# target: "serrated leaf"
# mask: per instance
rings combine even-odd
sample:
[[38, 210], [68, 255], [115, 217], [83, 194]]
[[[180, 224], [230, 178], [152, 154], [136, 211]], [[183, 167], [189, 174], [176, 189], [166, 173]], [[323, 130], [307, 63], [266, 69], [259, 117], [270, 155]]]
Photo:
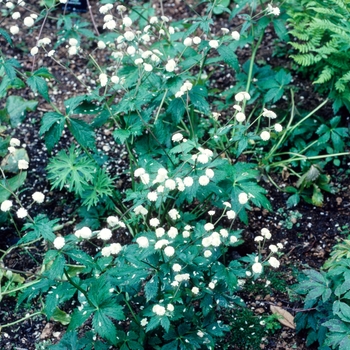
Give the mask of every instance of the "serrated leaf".
[[46, 101], [49, 102], [50, 102], [50, 98], [48, 92], [48, 85], [45, 79], [39, 76], [38, 76], [32, 75], [34, 76], [29, 77], [26, 82], [27, 82], [28, 86], [31, 88], [34, 93], [38, 93], [37, 92], [42, 96], [43, 96]]
[[63, 325], [67, 325], [70, 323], [71, 317], [67, 313], [63, 311], [58, 308], [56, 308], [52, 315], [52, 319], [55, 321], [59, 322]]
[[238, 59], [236, 55], [232, 46], [230, 46], [220, 45], [218, 49], [217, 49], [220, 56], [225, 63], [226, 63], [236, 71], [239, 71], [239, 64]]
[[29, 111], [33, 111], [36, 109], [38, 102], [33, 100], [27, 100], [21, 97], [17, 96], [10, 96], [7, 98], [6, 105], [8, 115], [9, 113], [11, 126], [14, 128], [18, 126], [21, 122], [23, 122], [26, 116], [26, 112]]
[[68, 127], [78, 143], [83, 147], [85, 148], [89, 148], [93, 150], [96, 148], [95, 145], [95, 134], [91, 126], [82, 120], [74, 119], [75, 118], [70, 118], [68, 125]]
[[116, 328], [112, 321], [104, 314], [102, 310], [97, 310], [94, 314], [94, 316], [92, 322], [94, 328], [97, 333], [103, 338], [109, 341], [112, 345], [117, 345], [117, 340], [116, 336], [117, 336]]
[[157, 276], [153, 276], [146, 284], [144, 289], [145, 291], [146, 298], [147, 302], [156, 297], [158, 293], [158, 291], [159, 281]]
[[313, 187], [312, 202], [314, 205], [319, 207], [323, 205], [323, 201], [324, 197], [319, 187], [315, 185]]
[[272, 305], [270, 305], [270, 309], [272, 313], [277, 315], [279, 316], [277, 319], [280, 323], [292, 329], [295, 329], [294, 316], [284, 309], [278, 306]]
[[44, 135], [46, 147], [47, 147], [49, 152], [52, 150], [59, 140], [62, 134], [64, 128], [65, 122], [65, 118], [62, 114], [55, 112], [49, 112], [45, 113], [41, 121], [41, 125], [39, 133], [41, 136]]
[[7, 42], [12, 46], [13, 45], [12, 40], [9, 34], [2, 28], [0, 28], [0, 35], [4, 37]]
[[161, 320], [159, 316], [154, 316], [150, 318], [146, 328], [146, 332], [148, 332], [154, 329], [160, 325]]
[[182, 119], [186, 109], [183, 100], [180, 98], [174, 98], [169, 104], [167, 109], [167, 113], [168, 113], [172, 116], [174, 124], [177, 125]]
[[113, 133], [113, 138], [114, 136], [115, 141], [121, 144], [124, 144], [127, 139], [128, 139], [131, 134], [129, 130], [117, 129], [115, 129]]

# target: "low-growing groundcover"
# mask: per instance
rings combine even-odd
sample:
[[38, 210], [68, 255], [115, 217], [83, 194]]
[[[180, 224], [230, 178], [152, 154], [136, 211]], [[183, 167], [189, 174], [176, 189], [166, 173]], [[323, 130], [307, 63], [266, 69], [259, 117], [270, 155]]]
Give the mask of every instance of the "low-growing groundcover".
[[[135, 4], [106, 2], [95, 4], [84, 16], [67, 12], [67, 6], [47, 0], [38, 7], [20, 2], [2, 4], [6, 24], [1, 32], [12, 55], [2, 52], [1, 95], [6, 103], [1, 115], [4, 132], [2, 147], [1, 217], [7, 229], [13, 227], [2, 250], [1, 293], [8, 310], [16, 299], [15, 317], [2, 325], [2, 341], [7, 349], [15, 339], [13, 327], [23, 324], [40, 333], [44, 316], [49, 322], [41, 334], [52, 341], [40, 344], [37, 336], [31, 346], [24, 336], [21, 340], [28, 348], [74, 349], [215, 348], [300, 347], [297, 340], [275, 342], [281, 328], [278, 318], [288, 309], [289, 327], [293, 327], [293, 314], [304, 305], [300, 295], [306, 294], [305, 312], [296, 326], [309, 330], [307, 344], [317, 341], [325, 347], [345, 348], [347, 335], [347, 283], [330, 285], [316, 271], [306, 273], [313, 281], [304, 280], [295, 291], [290, 285], [306, 265], [318, 269], [332, 248], [335, 233], [347, 234], [347, 221], [338, 212], [334, 226], [328, 218], [333, 209], [347, 208], [348, 188], [340, 187], [344, 195], [335, 195], [335, 189], [347, 180], [348, 130], [340, 115], [329, 115], [321, 112], [327, 101], [320, 100], [311, 108], [300, 104], [287, 67], [270, 67], [258, 53], [267, 32], [287, 41], [285, 9], [274, 4], [236, 3], [218, 1], [189, 4], [180, 16], [167, 2]], [[37, 157], [28, 145], [38, 146], [37, 138], [43, 138], [48, 159], [44, 172], [42, 166], [34, 167]], [[320, 223], [304, 217], [310, 208], [317, 215], [325, 215], [329, 232], [313, 230]], [[345, 267], [334, 258], [328, 264], [328, 269], [341, 265], [338, 275], [346, 273], [346, 255], [339, 245], [332, 255], [345, 259]], [[17, 40], [21, 29], [37, 34], [36, 41]], [[328, 305], [334, 296], [342, 298], [330, 314]], [[266, 306], [283, 307], [275, 316], [270, 314]], [[299, 256], [297, 265], [293, 260], [295, 250], [306, 255]], [[30, 63], [22, 62], [24, 52], [30, 53]], [[22, 256], [20, 268], [13, 264], [17, 256]], [[331, 172], [344, 181], [330, 180]], [[313, 206], [303, 208], [305, 200]], [[249, 60], [244, 56], [249, 48]]]

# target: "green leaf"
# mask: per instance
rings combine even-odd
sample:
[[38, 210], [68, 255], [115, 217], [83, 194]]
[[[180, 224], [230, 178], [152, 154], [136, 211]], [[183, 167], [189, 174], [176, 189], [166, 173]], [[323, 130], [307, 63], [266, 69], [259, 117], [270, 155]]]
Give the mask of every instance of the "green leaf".
[[174, 124], [176, 124], [177, 125], [182, 119], [186, 109], [183, 100], [180, 98], [174, 98], [169, 104], [167, 109], [167, 113], [169, 113], [173, 119]]
[[322, 193], [319, 187], [315, 185], [313, 187], [312, 202], [315, 206], [319, 206], [319, 207], [323, 205], [323, 200], [324, 198]]
[[32, 75], [32, 76], [28, 78], [26, 82], [27, 82], [28, 86], [31, 88], [34, 93], [38, 93], [37, 92], [42, 96], [43, 96], [46, 101], [49, 102], [50, 102], [50, 98], [48, 92], [48, 85], [45, 79], [39, 76]]
[[81, 120], [70, 118], [68, 125], [68, 127], [78, 143], [83, 147], [85, 148], [89, 148], [93, 150], [96, 148], [95, 143], [95, 134], [91, 126], [82, 120]]
[[145, 288], [145, 293], [147, 302], [156, 297], [158, 293], [158, 291], [159, 281], [157, 276], [154, 276], [146, 283]]
[[66, 108], [66, 113], [69, 114], [73, 114], [75, 113], [75, 109], [80, 105], [87, 99], [86, 95], [81, 95], [69, 99], [63, 102]]
[[210, 111], [209, 103], [207, 102], [206, 98], [208, 94], [207, 93], [207, 89], [203, 86], [197, 85], [192, 88], [189, 93], [189, 97], [191, 101], [195, 108], [207, 115], [209, 115]]
[[[121, 143], [119, 144], [124, 144], [127, 139], [128, 139], [131, 134], [129, 130], [117, 129], [115, 129], [113, 133], [113, 136], [116, 142]], [[119, 142], [118, 141], [119, 139]]]
[[38, 214], [34, 219], [33, 223], [31, 222], [24, 225], [23, 229], [26, 233], [19, 241], [17, 244], [25, 243], [35, 239], [42, 238], [52, 243], [57, 236], [53, 233], [53, 227], [58, 223], [59, 219], [50, 220], [45, 214]]
[[44, 135], [46, 147], [47, 146], [49, 153], [53, 148], [58, 142], [62, 134], [64, 128], [65, 122], [65, 118], [62, 114], [55, 112], [49, 112], [45, 113], [41, 121], [41, 125], [39, 133], [41, 136]]
[[168, 317], [166, 316], [162, 316], [161, 318], [161, 322], [160, 322], [162, 327], [163, 327], [166, 333], [170, 332], [169, 331], [170, 325], [170, 321]]
[[14, 128], [18, 126], [25, 119], [27, 110], [28, 111], [33, 111], [36, 109], [38, 102], [33, 100], [27, 100], [21, 97], [17, 96], [10, 96], [7, 98], [6, 105], [8, 115], [9, 113], [11, 126]]
[[161, 320], [159, 316], [155, 316], [151, 317], [148, 323], [146, 328], [146, 332], [148, 332], [156, 328], [160, 325]]
[[70, 322], [71, 318], [67, 313], [63, 311], [58, 308], [56, 308], [52, 315], [52, 319], [55, 321], [59, 322], [63, 325], [68, 325]]
[[17, 149], [15, 149], [15, 151], [11, 153], [7, 154], [7, 156], [2, 160], [1, 164], [1, 168], [5, 171], [13, 173], [17, 173], [19, 172], [18, 163], [19, 160], [25, 160], [29, 163], [29, 158], [27, 153], [25, 149], [21, 148]]
[[93, 180], [96, 167], [94, 161], [87, 157], [82, 155], [79, 150], [75, 150], [74, 146], [71, 146], [69, 150], [69, 154], [66, 154], [62, 149], [55, 157], [51, 159], [47, 167], [48, 173], [47, 178], [52, 182], [52, 188], [58, 188], [62, 189], [66, 184], [69, 191], [73, 191], [77, 194], [81, 196], [84, 191], [89, 187], [89, 182]]
[[294, 194], [288, 198], [287, 202], [286, 203], [288, 208], [290, 208], [296, 206], [300, 201], [300, 197], [299, 193], [296, 193]]
[[0, 28], [0, 35], [4, 37], [7, 42], [12, 46], [12, 40], [9, 34], [2, 28]]
[[112, 345], [117, 345], [117, 337], [116, 339], [117, 333], [116, 328], [112, 321], [104, 314], [103, 310], [97, 310], [94, 314], [93, 321], [92, 319], [92, 324], [96, 332], [103, 338], [109, 341]]
[[82, 326], [85, 322], [90, 317], [94, 310], [89, 306], [84, 305], [84, 306], [81, 310], [75, 309], [72, 315], [71, 316], [71, 320], [69, 326], [67, 330], [68, 332], [73, 331], [78, 327]]
[[224, 46], [226, 45], [221, 45], [217, 50], [220, 56], [225, 63], [226, 63], [236, 71], [239, 71], [239, 62], [237, 57], [232, 46], [233, 45]]

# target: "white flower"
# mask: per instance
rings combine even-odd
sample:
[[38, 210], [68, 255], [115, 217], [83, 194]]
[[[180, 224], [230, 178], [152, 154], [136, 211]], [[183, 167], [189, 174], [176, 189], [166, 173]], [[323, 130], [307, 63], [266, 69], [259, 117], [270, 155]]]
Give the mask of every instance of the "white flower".
[[204, 225], [204, 229], [207, 231], [210, 231], [214, 229], [214, 225], [211, 223], [207, 223]]
[[117, 24], [115, 20], [109, 20], [111, 21], [106, 21], [108, 22], [104, 23], [103, 28], [104, 29], [106, 28], [110, 30], [114, 30], [116, 28]]
[[149, 22], [150, 24], [154, 24], [158, 23], [158, 18], [154, 16], [150, 18]]
[[239, 194], [238, 199], [239, 203], [243, 205], [247, 203], [248, 201], [248, 195], [245, 193], [243, 192]]
[[108, 246], [104, 247], [103, 247], [101, 251], [102, 256], [107, 257], [109, 257], [111, 254], [110, 247]]
[[130, 27], [132, 24], [132, 19], [131, 21], [130, 17], [124, 17], [123, 19], [123, 23], [126, 27]]
[[19, 27], [16, 25], [12, 26], [10, 28], [10, 33], [13, 35], [15, 35], [19, 33]]
[[271, 234], [269, 230], [266, 228], [262, 228], [261, 231], [261, 235], [265, 237], [266, 239], [270, 239], [271, 238]]
[[264, 240], [264, 237], [262, 236], [256, 236], [254, 239], [255, 242], [259, 242]]
[[20, 12], [13, 12], [12, 14], [12, 18], [15, 20], [19, 19], [21, 16]]
[[169, 18], [166, 16], [161, 16], [162, 21], [165, 22], [169, 22]]
[[283, 249], [283, 244], [281, 243], [277, 243], [277, 247], [280, 249]]
[[65, 244], [65, 240], [64, 237], [59, 236], [58, 238], [57, 236], [53, 242], [54, 247], [58, 250], [63, 248]]
[[252, 266], [252, 271], [257, 274], [260, 274], [262, 272], [262, 268], [263, 268], [261, 263], [257, 262], [255, 262]]
[[37, 192], [39, 191], [32, 193], [32, 197], [34, 201], [40, 204], [44, 202], [45, 196], [42, 192]]
[[100, 7], [99, 11], [101, 14], [105, 14], [110, 10], [113, 8], [113, 4], [107, 4], [105, 5]]
[[70, 55], [74, 55], [78, 53], [78, 48], [75, 46], [70, 46], [68, 50], [68, 54]]
[[192, 186], [194, 181], [192, 177], [188, 176], [184, 178], [183, 182], [186, 187], [190, 187]]
[[201, 38], [197, 36], [196, 35], [193, 39], [193, 43], [196, 45], [199, 45], [201, 42]]
[[206, 237], [202, 239], [202, 246], [206, 248], [210, 246], [211, 246], [212, 242], [212, 237], [210, 236], [208, 237]]
[[119, 221], [118, 217], [114, 216], [109, 216], [109, 218], [108, 216], [106, 220], [108, 224], [108, 225], [112, 227], [117, 225], [119, 222]]
[[235, 40], [239, 40], [240, 39], [240, 35], [239, 32], [235, 31], [234, 30], [231, 34], [232, 38]]
[[160, 168], [159, 170], [158, 168], [157, 176], [155, 180], [154, 179], [153, 183], [157, 183], [165, 181], [165, 179], [167, 179], [168, 178], [167, 173], [168, 173], [166, 169], [164, 168]]
[[209, 43], [208, 43], [211, 48], [217, 49], [219, 46], [219, 42], [216, 40], [210, 40]]
[[169, 237], [173, 239], [176, 238], [177, 234], [178, 236], [178, 232], [177, 228], [173, 227], [170, 227], [170, 228], [167, 234], [168, 234]]
[[228, 33], [229, 33], [229, 29], [225, 28], [221, 28], [221, 30], [224, 35]]
[[267, 131], [263, 131], [260, 135], [261, 139], [264, 141], [268, 141], [270, 138], [270, 133]]
[[183, 135], [181, 133], [177, 133], [172, 136], [172, 141], [175, 142], [179, 142], [183, 139]]
[[97, 237], [100, 239], [105, 240], [109, 240], [112, 236], [112, 232], [111, 230], [107, 228], [104, 228], [99, 232]]
[[180, 91], [185, 92], [190, 91], [192, 89], [193, 85], [190, 81], [186, 80], [183, 84], [180, 89]]
[[145, 63], [142, 65], [144, 66], [144, 70], [148, 72], [151, 72], [153, 70], [153, 66], [151, 64]]
[[203, 338], [205, 334], [205, 333], [200, 330], [197, 332], [197, 335], [201, 338]]
[[28, 214], [27, 210], [22, 207], [19, 209], [18, 209], [16, 213], [18, 218], [23, 218], [27, 216]]
[[235, 117], [238, 122], [244, 122], [246, 118], [245, 114], [241, 112], [238, 112]]
[[133, 209], [135, 210], [133, 210], [136, 215], [140, 214], [143, 215], [147, 215], [148, 211], [148, 210], [141, 205], [138, 205], [138, 206]]
[[233, 108], [239, 112], [243, 109], [238, 105], [234, 105]]
[[214, 177], [214, 171], [213, 170], [208, 168], [209, 169], [206, 169], [205, 173], [207, 177], [212, 178]]
[[166, 312], [166, 311], [165, 307], [164, 307], [160, 305], [154, 305], [152, 309], [152, 310], [155, 314], [159, 316], [163, 316]]
[[55, 51], [56, 50], [53, 50], [49, 51], [47, 55], [48, 57], [52, 57], [54, 55]]
[[145, 42], [146, 42], [146, 43], [150, 41], [151, 39], [150, 35], [146, 33], [147, 34], [142, 35], [141, 39]]
[[190, 275], [187, 273], [183, 274], [179, 274], [175, 276], [175, 280], [178, 282], [187, 281], [190, 279]]
[[165, 229], [163, 228], [157, 228], [155, 231], [155, 233], [158, 238], [162, 237], [165, 233]]
[[210, 289], [214, 289], [216, 285], [216, 283], [212, 281], [213, 282], [210, 282], [208, 286]]
[[164, 254], [169, 257], [173, 256], [175, 252], [175, 249], [171, 246], [167, 246], [164, 250]]
[[99, 77], [100, 83], [102, 87], [106, 86], [108, 81], [108, 76], [105, 74], [103, 73], [99, 75]]
[[5, 212], [9, 211], [12, 206], [12, 201], [10, 200], [6, 200], [1, 203], [1, 208], [0, 206], [1, 211]]
[[277, 132], [281, 132], [283, 129], [282, 125], [278, 123], [277, 122], [274, 126], [275, 131]]
[[183, 238], [187, 238], [190, 237], [190, 232], [186, 230], [184, 230], [182, 234]]
[[165, 68], [167, 72], [172, 72], [174, 71], [176, 67], [176, 63], [174, 59], [170, 59], [167, 63], [165, 67]]
[[223, 202], [223, 205], [228, 208], [231, 208], [231, 204], [228, 202]]
[[138, 244], [140, 248], [144, 248], [144, 249], [149, 247], [149, 242], [147, 238], [148, 237], [141, 236], [136, 239], [136, 243]]
[[112, 83], [117, 84], [120, 82], [120, 78], [117, 76], [115, 75], [111, 77], [111, 79]]
[[128, 46], [127, 50], [126, 50], [129, 55], [132, 56], [136, 53], [136, 51], [135, 47], [131, 46]]
[[135, 177], [139, 177], [144, 174], [146, 173], [144, 172], [146, 172], [144, 168], [139, 168], [134, 171], [134, 175]]
[[199, 184], [202, 186], [205, 186], [209, 184], [210, 180], [208, 176], [204, 175], [202, 175], [201, 177], [200, 175], [198, 182], [199, 180]]
[[266, 10], [267, 12], [267, 14], [273, 14], [275, 16], [279, 16], [280, 14], [280, 9], [277, 7], [272, 7], [271, 3], [270, 5], [269, 3]]
[[185, 37], [183, 44], [188, 47], [192, 45], [193, 41], [192, 38], [188, 37], [186, 39]]
[[270, 245], [269, 248], [270, 249], [272, 253], [276, 253], [278, 251], [278, 247], [275, 245]]
[[213, 232], [210, 237], [211, 239], [211, 245], [215, 247], [219, 247], [221, 243], [221, 238], [219, 234], [220, 233], [214, 232]]
[[167, 305], [167, 309], [169, 312], [173, 312], [174, 311], [174, 307], [173, 304], [169, 304]]
[[[121, 13], [126, 11], [128, 9], [123, 5], [118, 5], [117, 7], [117, 11]], [[111, 8], [114, 6], [110, 4], [108, 5], [111, 5]]]
[[179, 213], [177, 209], [174, 208], [172, 209], [168, 212], [168, 215], [172, 218], [170, 219], [176, 220], [180, 218], [180, 217]]
[[165, 182], [165, 187], [171, 190], [174, 190], [176, 187], [176, 182], [172, 179], [167, 179]]
[[130, 31], [126, 31], [124, 34], [124, 38], [128, 41], [131, 41], [135, 39], [135, 35], [134, 33]]
[[274, 257], [270, 257], [268, 261], [269, 264], [274, 268], [278, 268], [280, 266], [280, 262]]
[[265, 117], [273, 119], [277, 118], [277, 116], [273, 111], [269, 110], [268, 111], [265, 107], [263, 110], [263, 114], [261, 114]]
[[226, 229], [222, 229], [218, 232], [220, 232], [221, 236], [225, 238], [228, 237], [229, 234], [227, 230]]
[[22, 159], [18, 161], [18, 169], [23, 170], [24, 170], [28, 169], [29, 165], [28, 161], [27, 161], [23, 159]]
[[163, 185], [159, 185], [156, 190], [158, 194], [159, 193], [163, 193], [165, 188]]
[[150, 226], [155, 227], [159, 226], [160, 222], [157, 218], [151, 218], [149, 222]]
[[204, 257], [209, 258], [212, 254], [213, 253], [209, 250], [205, 250], [204, 253]]
[[88, 239], [90, 239], [92, 236], [92, 232], [90, 228], [85, 226], [75, 232], [75, 236], [79, 238]]
[[235, 211], [231, 210], [230, 210], [226, 212], [227, 218], [231, 220], [235, 219], [236, 215]]
[[35, 21], [34, 20], [32, 17], [25, 17], [23, 22], [25, 26], [30, 27], [32, 27], [33, 26]]
[[103, 49], [106, 48], [106, 45], [103, 41], [99, 40], [97, 44], [97, 46], [99, 49]]
[[199, 292], [199, 288], [197, 287], [193, 287], [191, 290], [191, 292], [195, 295], [197, 295]]
[[144, 327], [148, 324], [148, 322], [147, 318], [143, 318], [140, 322], [140, 324], [143, 328]]
[[180, 264], [177, 263], [173, 265], [172, 268], [174, 272], [178, 272], [181, 271], [182, 268]]
[[158, 196], [157, 192], [155, 191], [150, 192], [148, 193], [147, 197], [151, 202], [155, 202], [157, 200]]
[[171, 284], [171, 286], [176, 287], [180, 286], [179, 285], [179, 282], [177, 281], [173, 281]]
[[78, 44], [78, 40], [74, 38], [70, 38], [69, 41], [69, 45], [72, 46], [77, 46]]
[[244, 100], [244, 99], [249, 100], [250, 98], [250, 97], [249, 93], [245, 92], [240, 92], [235, 95], [235, 100], [238, 102], [240, 102]]
[[115, 255], [119, 253], [122, 249], [122, 247], [120, 243], [112, 243], [109, 248], [110, 248], [110, 250], [111, 254]]
[[230, 239], [230, 243], [233, 244], [237, 242], [238, 240], [236, 236], [231, 236]]
[[149, 183], [150, 179], [150, 177], [148, 173], [145, 173], [141, 175], [140, 178], [141, 182], [146, 185]]

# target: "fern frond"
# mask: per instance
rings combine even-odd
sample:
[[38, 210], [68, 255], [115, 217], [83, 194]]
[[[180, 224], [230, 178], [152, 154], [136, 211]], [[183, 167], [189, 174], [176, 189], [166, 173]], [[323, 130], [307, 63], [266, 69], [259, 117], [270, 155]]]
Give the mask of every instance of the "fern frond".
[[338, 92], [340, 92], [340, 93], [345, 91], [346, 87], [344, 83], [340, 80], [339, 80], [335, 83], [335, 87]]
[[328, 81], [332, 78], [334, 74], [334, 70], [332, 67], [328, 66], [326, 66], [322, 71], [320, 75], [319, 75], [317, 80], [312, 83], [315, 84], [320, 84], [324, 83]]
[[344, 82], [349, 82], [350, 80], [350, 71], [349, 71], [343, 75], [340, 79]]
[[316, 60], [314, 55], [312, 54], [298, 54], [296, 55], [291, 55], [290, 57], [294, 59], [296, 63], [297, 63], [302, 66], [310, 66], [318, 62], [320, 60]]

